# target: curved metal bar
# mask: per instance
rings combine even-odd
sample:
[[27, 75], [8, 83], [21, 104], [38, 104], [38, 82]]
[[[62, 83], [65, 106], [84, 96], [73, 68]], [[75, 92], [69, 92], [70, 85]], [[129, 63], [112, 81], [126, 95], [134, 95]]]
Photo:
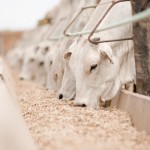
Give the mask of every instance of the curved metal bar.
[[96, 8], [98, 4], [96, 5], [89, 6], [85, 7], [82, 7], [77, 14], [67, 26], [63, 33], [65, 36], [69, 36], [69, 34], [67, 34], [67, 31], [70, 27], [82, 13], [84, 10], [91, 8]]
[[89, 42], [94, 43], [92, 44], [97, 44], [107, 42], [123, 41], [126, 40], [133, 40], [133, 37], [126, 38], [120, 39], [107, 40], [101, 41], [100, 37], [99, 39], [98, 37], [95, 41], [95, 39], [91, 39], [91, 38], [95, 32], [98, 27], [104, 19], [109, 12], [113, 7], [115, 5], [121, 2], [131, 1], [129, 0], [121, 0], [117, 1], [112, 3], [112, 4], [107, 10], [102, 17], [98, 22], [91, 32], [88, 37]]
[[71, 36], [71, 34], [69, 33], [67, 33], [67, 31], [70, 27], [76, 20], [81, 14], [81, 13], [87, 9], [94, 8], [95, 8], [100, 5], [108, 4], [109, 3], [113, 3], [111, 2], [105, 2], [105, 3], [93, 5], [84, 7], [81, 8], [77, 14], [67, 26], [65, 30], [64, 31], [64, 35], [67, 36]]

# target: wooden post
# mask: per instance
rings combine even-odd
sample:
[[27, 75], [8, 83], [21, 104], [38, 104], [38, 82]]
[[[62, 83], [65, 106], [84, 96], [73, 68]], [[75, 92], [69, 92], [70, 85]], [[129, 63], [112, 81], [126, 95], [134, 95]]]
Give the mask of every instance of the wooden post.
[[[135, 54], [136, 72], [137, 92], [138, 93], [145, 95], [150, 96], [150, 18], [149, 18], [147, 19], [146, 19], [134, 24], [133, 27], [133, 31], [135, 47]], [[150, 8], [150, 0], [131, 0], [132, 5], [133, 15], [138, 13], [148, 8]]]

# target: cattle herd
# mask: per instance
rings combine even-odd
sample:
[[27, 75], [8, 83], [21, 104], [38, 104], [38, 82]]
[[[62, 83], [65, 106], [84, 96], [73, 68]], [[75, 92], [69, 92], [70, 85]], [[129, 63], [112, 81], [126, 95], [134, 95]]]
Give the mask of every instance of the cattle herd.
[[[88, 35], [72, 36], [65, 36], [64, 31], [72, 19], [83, 6], [89, 6], [97, 4], [96, 8], [92, 8], [85, 10], [70, 27], [68, 32], [76, 32], [80, 31], [82, 32], [92, 30], [95, 25], [109, 7], [116, 0], [61, 0], [60, 4], [53, 9], [48, 14], [51, 20], [49, 24], [42, 25], [37, 27], [31, 31], [25, 32], [23, 38], [18, 42], [14, 48], [10, 50], [6, 57], [11, 66], [17, 68], [20, 72], [20, 80], [32, 80], [46, 87], [47, 90], [51, 90], [57, 92], [58, 98], [61, 100], [65, 99], [70, 100], [74, 100], [74, 104], [80, 106], [85, 106], [97, 109], [101, 102], [105, 102], [109, 101], [117, 95], [118, 91], [122, 88], [133, 91], [133, 86], [135, 83], [135, 71], [134, 48], [134, 44], [132, 40], [107, 42], [96, 44], [89, 42]], [[115, 5], [109, 12], [100, 25], [100, 27], [131, 16], [132, 12], [130, 1], [122, 1]], [[132, 24], [128, 24], [120, 27], [93, 34], [93, 38], [102, 40], [126, 38], [132, 36]]]

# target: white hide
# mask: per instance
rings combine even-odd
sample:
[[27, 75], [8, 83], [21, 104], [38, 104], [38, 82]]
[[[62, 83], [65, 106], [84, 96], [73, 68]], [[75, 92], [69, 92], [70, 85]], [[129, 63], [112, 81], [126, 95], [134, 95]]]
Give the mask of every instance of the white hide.
[[39, 49], [36, 54], [35, 57], [35, 65], [36, 71], [34, 77], [35, 75], [35, 82], [36, 82], [41, 85], [45, 86], [46, 84], [46, 78], [47, 74], [44, 66], [46, 54], [48, 53], [49, 50], [50, 52], [51, 44], [50, 42], [41, 42], [39, 45], [38, 43]]
[[[65, 38], [61, 43], [59, 46], [57, 46], [55, 57], [54, 56], [51, 72], [52, 72], [53, 80], [54, 78], [56, 83], [57, 89], [58, 93], [62, 84], [62, 81], [64, 73], [64, 68], [65, 66], [63, 57], [64, 53], [68, 50], [69, 46], [73, 43], [73, 39], [71, 39]], [[57, 76], [56, 77], [56, 78], [53, 77]]]
[[[67, 99], [70, 100], [74, 98], [75, 96], [75, 80], [71, 71], [69, 67], [68, 61], [63, 60], [63, 56], [65, 52], [66, 51], [67, 51], [69, 47], [65, 46], [67, 47], [63, 46], [65, 45], [65, 42], [66, 41], [62, 42], [62, 46], [60, 46], [61, 51], [63, 52], [60, 57], [59, 59], [60, 61], [63, 65], [62, 64], [64, 74], [63, 75], [63, 79], [59, 80], [62, 82], [59, 82], [61, 86], [60, 90], [59, 91], [59, 97], [63, 97], [63, 99]], [[78, 19], [78, 21], [73, 24], [70, 30], [73, 32], [80, 31], [81, 31], [84, 26], [85, 26], [88, 21], [89, 18], [94, 10], [95, 9], [90, 9], [88, 10], [87, 10], [81, 14], [81, 15]], [[84, 6], [87, 6], [92, 5], [97, 3], [97, 0], [82, 0], [84, 1], [80, 1], [80, 3], [78, 5], [78, 9]], [[74, 40], [79, 38], [78, 37], [74, 39]], [[75, 43], [74, 45], [76, 46]], [[69, 39], [68, 40], [69, 42]], [[60, 96], [61, 95], [63, 96]]]
[[[75, 92], [76, 87], [75, 84], [75, 79], [73, 74], [71, 70], [70, 69], [69, 64], [69, 60], [63, 58], [64, 73], [62, 81], [62, 83], [59, 93], [59, 98], [62, 94], [62, 99], [66, 99], [71, 100], [75, 97], [76, 90]], [[76, 46], [76, 42], [74, 42], [69, 48], [69, 52], [71, 52]], [[76, 40], [75, 38], [74, 41]]]
[[37, 47], [34, 45], [30, 46], [29, 46], [24, 53], [24, 56], [23, 63], [20, 75], [20, 79], [30, 80], [34, 80], [35, 78], [35, 73], [37, 70], [35, 63], [35, 56], [37, 51]]
[[55, 43], [57, 45], [52, 46], [49, 51], [45, 57], [45, 68], [47, 76], [46, 81], [46, 87], [49, 91], [50, 90], [56, 91], [57, 90], [57, 86], [56, 81], [57, 77], [55, 76], [53, 76], [52, 71], [52, 67], [54, 60], [54, 58], [56, 54], [57, 46], [59, 46]]

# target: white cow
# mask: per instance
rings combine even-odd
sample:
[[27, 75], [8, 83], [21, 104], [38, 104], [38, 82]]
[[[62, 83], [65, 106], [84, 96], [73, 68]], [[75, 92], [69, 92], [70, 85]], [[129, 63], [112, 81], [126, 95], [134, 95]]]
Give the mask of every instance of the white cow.
[[[64, 62], [65, 64], [63, 57], [64, 53], [68, 50], [69, 46], [73, 43], [74, 39], [72, 38], [64, 38], [62, 42], [61, 40], [61, 42], [57, 47], [56, 51], [55, 52], [55, 56], [53, 58], [53, 62], [51, 70], [51, 75], [53, 76], [53, 80], [55, 80], [52, 82], [55, 82], [57, 89], [57, 91], [58, 93], [62, 84], [62, 80], [63, 78], [65, 65]], [[61, 95], [60, 94], [59, 98], [62, 99]]]
[[23, 80], [35, 80], [35, 73], [37, 70], [37, 68], [35, 68], [35, 62], [36, 54], [39, 49], [39, 47], [35, 45], [32, 45], [28, 47], [24, 53], [23, 63], [20, 75], [20, 79]]
[[45, 57], [45, 68], [47, 76], [46, 82], [46, 86], [47, 90], [57, 91], [57, 82], [56, 84], [57, 76], [54, 74], [53, 76], [52, 71], [52, 64], [53, 66], [55, 56], [57, 52], [57, 49], [59, 45], [58, 43], [60, 42], [56, 42], [55, 44], [53, 43], [55, 45], [52, 45], [49, 51]]
[[[61, 49], [59, 48], [66, 44], [64, 39], [59, 39], [55, 42], [53, 42], [53, 46], [51, 47], [51, 51], [49, 53], [46, 57], [46, 60], [45, 65], [47, 73], [47, 89], [50, 90], [58, 91], [61, 85], [61, 82], [63, 74], [63, 70], [60, 58], [62, 59], [63, 57], [62, 49], [63, 51], [64, 49], [65, 48]], [[72, 8], [71, 1], [69, 0], [62, 0], [61, 3], [59, 12], [58, 19], [56, 19], [56, 23], [53, 25], [52, 29], [52, 31], [54, 27], [54, 32], [51, 33], [50, 37], [52, 38], [56, 36], [63, 36], [63, 32], [65, 28], [69, 18], [68, 15], [71, 11], [71, 6]], [[52, 63], [49, 65], [50, 61]], [[64, 44], [61, 46], [59, 45]], [[61, 54], [61, 58], [60, 56]]]
[[[65, 53], [64, 58], [69, 60], [69, 65], [74, 76], [76, 81], [76, 92], [75, 105], [81, 105], [86, 106], [94, 108], [98, 108], [99, 102], [100, 100], [105, 101], [111, 100], [117, 93], [121, 87], [123, 85], [134, 82], [135, 75], [135, 71], [133, 41], [126, 41], [107, 43], [103, 43], [96, 45], [91, 43], [87, 40], [87, 36], [82, 36], [81, 40], [75, 42], [72, 50]], [[131, 6], [130, 2], [122, 2], [113, 7], [110, 12], [103, 21], [102, 25], [110, 23], [114, 21], [114, 19], [119, 20], [128, 16], [132, 16], [131, 10]], [[125, 25], [125, 26], [114, 29], [109, 30], [101, 33], [95, 34], [102, 39], [101, 40], [110, 38], [108, 39], [124, 38], [132, 35], [132, 25]], [[103, 11], [102, 7], [98, 7], [99, 11]], [[98, 14], [104, 14], [102, 12]], [[101, 2], [105, 2], [104, 0]]]
[[45, 61], [45, 57], [48, 52], [50, 48], [51, 43], [49, 42], [40, 42], [40, 43], [33, 45], [25, 51], [24, 58], [23, 66], [22, 69], [20, 77], [21, 79], [32, 80], [33, 80], [38, 83], [44, 86], [46, 85], [46, 73], [44, 65]]
[[36, 54], [35, 57], [35, 67], [37, 70], [35, 73], [35, 82], [36, 82], [41, 85], [45, 86], [46, 84], [46, 79], [47, 75], [44, 64], [45, 64], [45, 58], [50, 49], [51, 45], [51, 44], [50, 42], [42, 41], [44, 42], [41, 42], [37, 45], [39, 45], [39, 49]]
[[[65, 59], [63, 59], [64, 73], [62, 81], [62, 83], [61, 87], [59, 91], [59, 99], [66, 99], [70, 100], [74, 99], [76, 91], [76, 85], [75, 87], [76, 81], [75, 83], [75, 78], [71, 70], [70, 69], [69, 65], [69, 61]], [[74, 42], [68, 49], [70, 49], [67, 51], [71, 52], [76, 46], [76, 42]], [[74, 41], [78, 40], [76, 39], [74, 39]]]
[[[61, 43], [57, 51], [56, 58], [55, 56], [54, 62], [52, 66], [52, 70], [53, 76], [57, 76], [57, 80], [55, 80], [56, 84], [57, 84], [57, 88], [58, 94], [59, 99], [72, 99], [74, 94], [71, 94], [70, 96], [70, 92], [75, 93], [75, 87], [72, 87], [68, 88], [68, 87], [65, 89], [66, 86], [65, 85], [65, 80], [62, 86], [62, 81], [64, 74], [65, 68], [67, 67], [67, 63], [65, 66], [65, 62], [63, 58], [63, 54], [67, 51], [69, 47], [72, 43], [74, 39], [75, 38], [64, 38], [64, 39]], [[88, 20], [93, 10], [93, 9], [88, 10], [88, 11], [78, 18], [78, 22], [74, 23], [70, 30], [74, 32], [77, 31], [79, 31], [84, 27]], [[94, 4], [98, 1], [88, 0], [84, 0], [77, 4], [74, 0], [74, 7], [79, 8], [84, 7], [82, 6]], [[74, 82], [74, 80], [70, 80], [69, 84], [73, 82]], [[67, 80], [69, 77], [68, 75], [68, 77]], [[61, 86], [61, 91], [60, 89]]]

